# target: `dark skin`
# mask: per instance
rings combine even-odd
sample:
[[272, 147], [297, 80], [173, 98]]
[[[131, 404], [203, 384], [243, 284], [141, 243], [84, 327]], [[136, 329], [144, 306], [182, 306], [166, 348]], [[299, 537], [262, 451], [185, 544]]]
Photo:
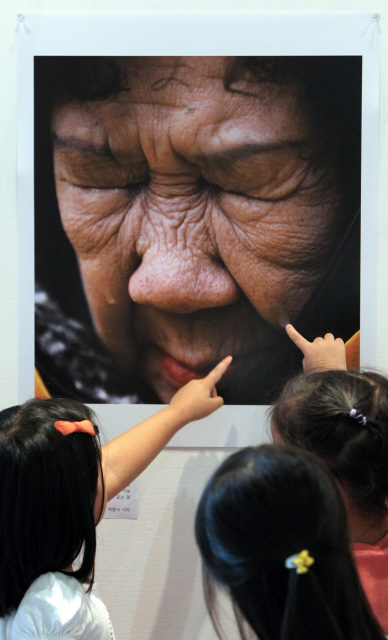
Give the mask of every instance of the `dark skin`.
[[[313, 291], [337, 241], [340, 201], [334, 168], [327, 159], [318, 161], [315, 152], [318, 145], [301, 88], [296, 80], [285, 85], [252, 85], [252, 78], [238, 83], [241, 94], [225, 90], [223, 83], [227, 58], [184, 58], [144, 58], [119, 60], [131, 89], [103, 101], [81, 103], [75, 100], [54, 107], [52, 118], [56, 188], [62, 223], [78, 258], [83, 284], [95, 328], [104, 345], [116, 356], [125, 371], [135, 364], [141, 344], [141, 373], [161, 400], [167, 403], [178, 389], [190, 379], [203, 376], [223, 357], [231, 352], [235, 361], [220, 383], [220, 394], [238, 377], [267, 362], [281, 335], [281, 325], [296, 318]], [[255, 86], [255, 96], [245, 94]]]

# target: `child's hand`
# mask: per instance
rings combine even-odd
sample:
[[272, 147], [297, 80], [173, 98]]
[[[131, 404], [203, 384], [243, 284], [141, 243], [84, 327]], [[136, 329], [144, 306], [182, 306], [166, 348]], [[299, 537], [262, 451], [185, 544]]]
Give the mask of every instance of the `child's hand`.
[[217, 393], [215, 385], [217, 384], [228, 368], [232, 360], [232, 356], [226, 356], [205, 378], [192, 380], [176, 392], [170, 402], [170, 406], [178, 410], [182, 418], [183, 424], [206, 417], [215, 411], [223, 405], [223, 399]]
[[103, 473], [106, 495], [108, 500], [114, 497], [139, 475], [168, 443], [180, 428], [192, 421], [206, 417], [223, 405], [223, 399], [217, 395], [215, 386], [229, 367], [233, 357], [229, 356], [223, 360], [203, 379], [192, 380], [178, 391], [173, 397], [169, 405], [117, 437], [102, 448]]
[[308, 341], [300, 334], [296, 330], [291, 324], [288, 324], [285, 329], [290, 338], [302, 352], [304, 356], [302, 364], [305, 372], [312, 371], [320, 371], [332, 369], [347, 370], [345, 345], [341, 338], [336, 338], [330, 333], [326, 334], [324, 338], [318, 336], [312, 343]]

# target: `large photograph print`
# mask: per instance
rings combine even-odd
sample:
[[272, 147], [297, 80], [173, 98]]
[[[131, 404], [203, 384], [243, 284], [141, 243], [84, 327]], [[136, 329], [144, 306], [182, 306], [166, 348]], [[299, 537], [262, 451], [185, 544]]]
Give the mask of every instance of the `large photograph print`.
[[19, 379], [19, 403], [33, 397], [70, 397], [84, 402], [96, 410], [108, 440], [157, 411], [185, 382], [202, 377], [224, 356], [231, 354], [234, 362], [217, 387], [226, 404], [218, 412], [177, 432], [170, 447], [242, 447], [267, 439], [266, 410], [288, 378], [302, 369], [302, 356], [283, 329], [289, 321], [310, 340], [329, 331], [345, 339], [349, 367], [377, 367], [377, 210], [379, 75], [379, 24], [373, 12], [129, 13], [25, 13], [18, 34]]
[[35, 268], [36, 284], [35, 353], [38, 395], [73, 397], [87, 403], [168, 403], [176, 390], [193, 378], [204, 376], [223, 356], [233, 355], [233, 364], [218, 387], [226, 405], [269, 405], [286, 379], [301, 367], [302, 355], [287, 337], [283, 327], [290, 321], [309, 339], [330, 331], [346, 340], [350, 365], [359, 366], [357, 334], [360, 327], [360, 220], [362, 57], [357, 55], [281, 56], [146, 56], [132, 57], [84, 56], [35, 56]]

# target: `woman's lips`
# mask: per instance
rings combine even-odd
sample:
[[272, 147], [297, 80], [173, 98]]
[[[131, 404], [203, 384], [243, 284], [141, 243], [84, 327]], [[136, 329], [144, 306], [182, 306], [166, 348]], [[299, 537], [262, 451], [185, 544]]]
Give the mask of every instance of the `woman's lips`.
[[163, 379], [176, 389], [178, 389], [183, 386], [188, 382], [194, 379], [200, 379], [206, 376], [215, 365], [209, 362], [203, 362], [194, 367], [186, 364], [178, 360], [169, 353], [160, 347], [154, 344], [149, 344], [148, 349], [148, 359], [149, 365], [156, 376]]
[[174, 387], [179, 388], [183, 386], [191, 380], [203, 378], [205, 374], [200, 374], [177, 360], [166, 352], [160, 349], [159, 360], [160, 358], [160, 364], [163, 371], [164, 375]]
[[[178, 360], [160, 347], [151, 343], [148, 347], [148, 364], [151, 377], [155, 380], [163, 380], [169, 385], [177, 390], [193, 379], [200, 379], [205, 377], [218, 363], [221, 358], [211, 361], [204, 360], [194, 367], [186, 364]], [[233, 362], [226, 375], [230, 374], [230, 370], [235, 368], [235, 362]]]

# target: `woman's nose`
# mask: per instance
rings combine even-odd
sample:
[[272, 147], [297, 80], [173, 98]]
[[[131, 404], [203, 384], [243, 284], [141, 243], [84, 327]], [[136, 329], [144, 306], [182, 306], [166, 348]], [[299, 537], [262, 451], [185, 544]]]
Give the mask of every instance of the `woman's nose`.
[[222, 263], [205, 254], [197, 255], [187, 250], [181, 250], [161, 251], [155, 247], [151, 247], [144, 255], [141, 263], [129, 280], [129, 292], [131, 299], [140, 304], [147, 304], [174, 313], [189, 313], [202, 309], [222, 306], [234, 303], [239, 298], [239, 287]]

